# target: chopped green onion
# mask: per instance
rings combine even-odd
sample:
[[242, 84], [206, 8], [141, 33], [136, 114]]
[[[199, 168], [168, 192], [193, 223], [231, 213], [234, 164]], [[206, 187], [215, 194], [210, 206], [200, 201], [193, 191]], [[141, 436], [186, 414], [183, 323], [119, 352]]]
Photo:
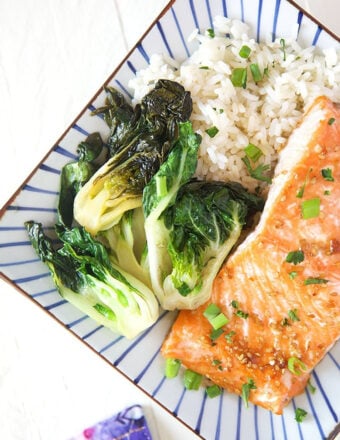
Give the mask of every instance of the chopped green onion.
[[296, 197], [301, 198], [303, 197], [305, 189], [306, 186], [309, 178], [309, 175], [312, 170], [312, 168], [311, 167], [308, 171], [305, 179], [304, 182], [298, 191], [296, 195]]
[[249, 314], [241, 310], [238, 310], [235, 312], [236, 316], [246, 319], [248, 318]]
[[284, 326], [289, 326], [290, 324], [287, 318], [285, 318], [281, 321], [281, 325]]
[[193, 371], [189, 369], [186, 369], [184, 373], [184, 385], [187, 390], [198, 390], [201, 384], [203, 376], [200, 374]]
[[222, 328], [218, 328], [213, 330], [212, 330], [210, 334], [210, 338], [213, 342], [214, 341], [224, 333], [223, 329]]
[[324, 193], [324, 195], [330, 195], [331, 194], [330, 190], [325, 190]]
[[251, 143], [247, 144], [249, 145], [244, 149], [246, 155], [252, 162], [256, 162], [263, 154], [263, 153], [260, 148], [259, 148], [255, 145]]
[[249, 66], [253, 78], [255, 82], [256, 83], [262, 80], [263, 76], [262, 76], [261, 72], [257, 63], [253, 63]]
[[199, 69], [205, 70], [209, 70], [209, 67], [207, 66], [200, 66]]
[[296, 250], [298, 251], [292, 251], [287, 254], [285, 262], [292, 263], [292, 264], [296, 265], [304, 261], [304, 252], [300, 250]]
[[208, 386], [206, 389], [206, 393], [209, 398], [213, 398], [219, 396], [222, 392], [222, 390], [218, 385], [214, 384], [215, 385]]
[[231, 74], [231, 80], [232, 84], [236, 87], [241, 87], [246, 88], [247, 80], [247, 69], [245, 68], [234, 68]]
[[335, 118], [333, 117], [328, 120], [328, 125], [333, 125], [334, 121], [335, 123]]
[[295, 279], [298, 274], [296, 271], [292, 271], [289, 273], [289, 277], [292, 279]]
[[301, 408], [296, 408], [295, 413], [295, 420], [299, 423], [300, 423], [304, 420], [308, 413], [303, 409]]
[[165, 376], [168, 378], [173, 378], [177, 376], [180, 368], [181, 366], [181, 361], [177, 359], [173, 358], [168, 358], [166, 359], [165, 368]]
[[332, 174], [332, 170], [330, 168], [326, 168], [321, 170], [322, 177], [327, 181], [334, 181], [334, 178]]
[[213, 365], [216, 366], [220, 366], [222, 362], [222, 361], [218, 359], [214, 359], [212, 362]]
[[213, 138], [219, 131], [217, 127], [215, 126], [213, 126], [209, 128], [204, 131], [210, 136], [208, 137]]
[[298, 358], [296, 357], [292, 357], [288, 359], [288, 368], [290, 372], [296, 375], [301, 375], [302, 371], [306, 371], [307, 369], [306, 365]]
[[221, 310], [216, 304], [212, 303], [204, 310], [203, 314], [209, 321], [221, 312]]
[[283, 52], [283, 61], [286, 61], [286, 48], [285, 39], [280, 39], [280, 45]]
[[211, 29], [207, 29], [207, 31], [206, 31], [209, 37], [213, 38], [215, 35], [215, 34], [214, 30], [210, 28]]
[[308, 380], [307, 385], [308, 388], [311, 393], [314, 394], [316, 391], [316, 387], [312, 385], [313, 384], [309, 381], [311, 380]]
[[239, 304], [237, 300], [232, 300], [230, 304], [232, 307], [237, 309], [239, 306]]
[[243, 58], [248, 58], [251, 52], [251, 50], [248, 45], [243, 45], [240, 50], [239, 52], [239, 56]]
[[300, 321], [300, 320], [297, 314], [297, 309], [293, 309], [295, 310], [289, 310], [288, 313], [289, 318], [293, 321]]
[[270, 170], [270, 165], [261, 164], [256, 167], [257, 168], [252, 168], [249, 158], [246, 156], [242, 158], [242, 160], [245, 164], [248, 172], [251, 177], [257, 180], [263, 181], [269, 183], [269, 185], [272, 181], [270, 177], [264, 175], [263, 173], [266, 171]]
[[242, 389], [241, 396], [243, 400], [246, 407], [247, 409], [248, 407], [248, 403], [249, 399], [250, 391], [257, 388], [253, 380], [254, 379], [249, 379], [248, 382], [242, 385]]
[[225, 335], [226, 340], [230, 343], [231, 343], [233, 338], [236, 333], [235, 331], [230, 331], [229, 333]]
[[264, 75], [268, 77], [269, 75], [269, 67], [268, 66], [264, 68], [263, 75]]
[[329, 280], [321, 278], [318, 278], [310, 277], [306, 279], [305, 278], [304, 285], [321, 284], [325, 284], [329, 282]]
[[309, 219], [314, 218], [319, 216], [320, 212], [320, 198], [316, 197], [317, 198], [308, 199], [303, 201], [301, 205], [303, 219]]
[[210, 323], [214, 329], [215, 330], [217, 330], [221, 328], [229, 322], [229, 319], [222, 313], [220, 313], [213, 318], [209, 320]]

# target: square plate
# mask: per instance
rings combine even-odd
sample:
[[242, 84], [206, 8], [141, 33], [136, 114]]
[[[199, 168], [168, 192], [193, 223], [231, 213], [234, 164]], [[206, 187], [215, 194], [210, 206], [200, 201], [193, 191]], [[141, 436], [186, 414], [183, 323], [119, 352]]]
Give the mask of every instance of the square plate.
[[[175, 313], [163, 312], [155, 325], [133, 340], [116, 335], [96, 323], [60, 297], [52, 281], [47, 267], [40, 262], [30, 244], [23, 224], [27, 220], [33, 219], [43, 224], [46, 229], [52, 228], [55, 222], [60, 173], [66, 163], [76, 158], [76, 147], [90, 132], [99, 131], [105, 139], [107, 128], [100, 116], [91, 116], [92, 110], [102, 105], [106, 97], [102, 86], [91, 102], [76, 119], [1, 211], [0, 240], [0, 264], [3, 278], [12, 284], [36, 303], [144, 391], [200, 436], [207, 439], [273, 439], [294, 438], [308, 439], [325, 438], [338, 422], [340, 405], [336, 388], [340, 381], [340, 347], [338, 343], [311, 374], [318, 390], [314, 395], [308, 391], [293, 400], [281, 417], [255, 406], [245, 409], [240, 398], [225, 392], [219, 398], [207, 399], [204, 390], [193, 392], [186, 391], [179, 377], [170, 381], [164, 378], [164, 362], [160, 352], [161, 345], [174, 319]], [[184, 60], [196, 48], [195, 43], [188, 43], [187, 38], [196, 27], [202, 30], [213, 27], [213, 16], [220, 15], [241, 19], [249, 24], [254, 38], [260, 40], [270, 35], [274, 38], [295, 35], [301, 46], [317, 45], [320, 49], [339, 45], [336, 38], [293, 4], [284, 0], [176, 0], [169, 3], [162, 13], [106, 82], [119, 90], [128, 98], [133, 98], [128, 86], [129, 81], [137, 71], [147, 66], [151, 55], [155, 53], [163, 53], [178, 60]], [[300, 425], [294, 419], [295, 407], [305, 408], [312, 417]]]

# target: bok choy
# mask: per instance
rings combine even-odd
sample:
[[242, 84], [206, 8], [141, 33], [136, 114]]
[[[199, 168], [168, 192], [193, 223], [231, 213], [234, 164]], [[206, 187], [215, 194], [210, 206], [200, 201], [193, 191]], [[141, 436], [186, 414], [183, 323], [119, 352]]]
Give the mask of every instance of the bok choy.
[[106, 230], [118, 223], [124, 212], [141, 206], [143, 189], [157, 171], [166, 158], [178, 136], [178, 123], [188, 120], [192, 110], [192, 101], [189, 93], [178, 83], [167, 80], [159, 80], [154, 87], [134, 109], [128, 104], [120, 93], [111, 87], [106, 89], [108, 96], [106, 105], [95, 112], [102, 113], [110, 129], [108, 144], [111, 157], [92, 177], [81, 189], [76, 196], [74, 206], [74, 215], [76, 220], [94, 235], [101, 231]]
[[150, 275], [152, 286], [155, 293], [164, 309], [194, 309], [209, 299], [213, 281], [224, 260], [240, 236], [241, 231], [249, 216], [263, 207], [262, 199], [248, 192], [242, 185], [235, 183], [192, 181], [197, 163], [197, 152], [200, 142], [199, 136], [192, 131], [191, 123], [180, 124], [180, 135], [166, 162], [161, 167], [144, 190], [143, 203]]
[[29, 220], [25, 225], [32, 244], [38, 256], [48, 267], [52, 275], [53, 280], [61, 296], [99, 323], [115, 332], [130, 338], [134, 337], [154, 323], [159, 315], [159, 308], [157, 300], [154, 294], [146, 285], [113, 263], [105, 247], [98, 241], [94, 240], [91, 236], [83, 227], [68, 229], [58, 223], [55, 227], [57, 235], [62, 244], [58, 249], [54, 247], [51, 239], [44, 234], [41, 224]]

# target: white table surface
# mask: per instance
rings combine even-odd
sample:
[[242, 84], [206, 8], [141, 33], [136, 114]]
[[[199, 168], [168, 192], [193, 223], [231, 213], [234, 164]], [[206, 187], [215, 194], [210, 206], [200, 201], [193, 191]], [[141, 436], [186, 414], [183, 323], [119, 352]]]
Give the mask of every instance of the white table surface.
[[[0, 133], [2, 157], [0, 161], [0, 205], [2, 206], [100, 87], [131, 46], [136, 42], [148, 25], [159, 13], [167, 0], [0, 0]], [[169, 414], [56, 322], [12, 287], [0, 280], [0, 440], [65, 440], [90, 425], [134, 403], [140, 403], [144, 408], [154, 436], [161, 440], [194, 440], [198, 437]], [[318, 11], [321, 0], [301, 1], [306, 7], [339, 34], [339, 0], [322, 0], [323, 7]]]

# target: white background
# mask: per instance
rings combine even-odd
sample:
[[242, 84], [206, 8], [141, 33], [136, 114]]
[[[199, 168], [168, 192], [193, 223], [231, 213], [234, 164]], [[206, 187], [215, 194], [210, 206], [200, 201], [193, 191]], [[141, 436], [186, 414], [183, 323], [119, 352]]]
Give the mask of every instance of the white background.
[[[167, 0], [0, 0], [0, 141], [1, 149], [0, 172], [0, 205], [2, 206], [75, 118], [138, 39], [166, 4]], [[195, 440], [196, 436], [131, 384], [111, 367], [32, 303], [1, 280], [0, 287], [0, 440], [65, 440], [90, 425], [134, 403], [142, 403], [154, 435], [161, 440]], [[311, 0], [303, 2], [322, 22], [326, 22], [334, 32], [340, 33], [338, 21], [340, 14], [340, 0], [321, 0]]]

